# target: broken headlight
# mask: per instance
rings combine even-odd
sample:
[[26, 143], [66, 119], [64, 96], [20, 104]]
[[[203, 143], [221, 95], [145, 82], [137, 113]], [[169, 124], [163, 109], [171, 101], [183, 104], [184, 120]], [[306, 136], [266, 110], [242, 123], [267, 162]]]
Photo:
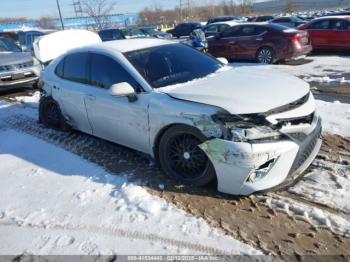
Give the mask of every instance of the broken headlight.
[[238, 115], [221, 114], [212, 116], [213, 120], [217, 123], [222, 124], [224, 131], [224, 138], [236, 142], [246, 142], [254, 140], [260, 140], [268, 138], [275, 139], [279, 138], [282, 134], [277, 130], [275, 130], [263, 115]]

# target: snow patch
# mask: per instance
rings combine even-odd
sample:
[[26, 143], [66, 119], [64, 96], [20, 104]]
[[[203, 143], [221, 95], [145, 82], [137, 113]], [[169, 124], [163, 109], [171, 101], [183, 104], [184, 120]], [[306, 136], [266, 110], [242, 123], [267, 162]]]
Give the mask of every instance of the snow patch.
[[328, 206], [335, 209], [341, 210], [350, 214], [350, 166], [337, 164], [324, 161], [315, 161], [314, 165], [320, 166], [309, 173], [297, 184], [289, 189], [290, 192], [297, 194], [308, 200]]
[[[1, 137], [0, 152], [0, 190], [1, 194], [0, 203], [1, 216], [0, 223], [0, 242], [7, 244], [0, 246], [0, 254], [21, 253], [25, 250], [33, 254], [158, 254], [261, 254], [261, 252], [213, 229], [202, 219], [197, 219], [178, 209], [164, 200], [150, 194], [139, 185], [129, 183], [126, 176], [114, 176], [107, 173], [99, 167], [71, 153], [39, 139], [13, 130], [9, 129], [0, 132]], [[16, 105], [11, 108], [11, 112], [25, 111], [31, 108]]]
[[337, 101], [332, 103], [319, 100], [316, 100], [317, 113], [321, 115], [322, 121], [323, 130], [327, 132], [340, 135], [346, 137], [350, 137], [350, 104], [344, 104]]

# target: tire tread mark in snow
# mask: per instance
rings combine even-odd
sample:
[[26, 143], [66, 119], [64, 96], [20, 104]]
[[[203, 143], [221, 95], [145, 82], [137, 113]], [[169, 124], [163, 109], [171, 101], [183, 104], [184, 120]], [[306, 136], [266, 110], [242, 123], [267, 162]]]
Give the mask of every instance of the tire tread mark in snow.
[[[198, 252], [202, 252], [206, 254], [212, 254], [229, 255], [228, 251], [220, 250], [220, 249], [200, 244], [192, 243], [160, 236], [155, 234], [148, 234], [141, 232], [135, 231], [131, 231], [118, 228], [107, 228], [90, 225], [90, 226], [69, 225], [54, 224], [50, 224], [50, 229], [62, 230], [77, 231], [87, 231], [91, 233], [101, 234], [126, 238], [135, 240], [134, 239], [146, 241], [151, 241], [160, 243], [164, 245], [170, 245], [178, 248], [182, 248]], [[32, 224], [34, 223], [23, 224], [13, 221], [0, 221], [0, 226], [6, 227], [7, 226], [17, 226], [30, 228], [37, 229], [46, 229], [47, 227], [41, 224]]]

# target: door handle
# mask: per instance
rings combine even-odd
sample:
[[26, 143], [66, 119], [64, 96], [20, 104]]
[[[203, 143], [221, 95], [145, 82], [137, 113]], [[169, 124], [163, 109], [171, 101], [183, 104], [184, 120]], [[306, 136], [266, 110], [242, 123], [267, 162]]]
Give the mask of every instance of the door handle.
[[229, 45], [236, 45], [236, 41], [231, 41], [230, 40]]
[[60, 88], [54, 85], [53, 88], [57, 90], [61, 89]]
[[262, 41], [264, 39], [260, 37], [259, 37], [255, 39], [258, 41]]

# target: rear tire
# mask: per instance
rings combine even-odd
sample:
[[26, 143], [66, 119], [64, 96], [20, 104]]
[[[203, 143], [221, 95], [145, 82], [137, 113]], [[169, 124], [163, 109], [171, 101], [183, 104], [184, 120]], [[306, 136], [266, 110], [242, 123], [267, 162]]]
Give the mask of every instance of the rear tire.
[[268, 64], [273, 64], [275, 61], [275, 54], [273, 49], [269, 47], [263, 47], [258, 50], [256, 55], [256, 59], [259, 63]]
[[40, 99], [39, 106], [39, 123], [43, 124], [47, 127], [57, 129], [64, 131], [69, 131], [70, 127], [66, 122], [62, 114], [59, 106], [57, 102], [51, 97], [43, 97]]
[[182, 125], [178, 125], [166, 130], [160, 140], [158, 150], [159, 161], [163, 170], [168, 177], [184, 184], [188, 184], [196, 186], [202, 186], [208, 184], [216, 178], [215, 170], [211, 162], [204, 152], [197, 146], [208, 140], [200, 131], [192, 127]]

